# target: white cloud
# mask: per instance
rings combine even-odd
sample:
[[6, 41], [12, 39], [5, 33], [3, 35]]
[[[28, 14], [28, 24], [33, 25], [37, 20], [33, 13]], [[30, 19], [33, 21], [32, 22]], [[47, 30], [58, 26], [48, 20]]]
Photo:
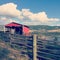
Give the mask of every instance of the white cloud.
[[0, 17], [0, 25], [6, 24], [12, 22], [17, 22], [15, 20], [10, 18], [4, 17]]
[[20, 10], [17, 9], [17, 5], [13, 3], [6, 3], [8, 4], [1, 5], [0, 8], [0, 15], [5, 16], [12, 17], [23, 18], [21, 15], [21, 14]]
[[53, 23], [57, 24], [54, 22], [59, 22], [59, 19], [57, 18], [48, 18], [47, 14], [45, 14], [47, 13], [43, 11], [43, 12], [34, 13], [29, 10], [31, 9], [25, 9], [19, 10], [17, 9], [17, 5], [13, 3], [8, 3], [6, 4], [0, 5], [0, 20], [5, 22], [2, 23], [5, 23], [6, 21], [6, 23], [14, 21], [14, 22], [18, 21], [11, 18], [18, 18], [16, 19], [20, 20], [25, 24], [35, 24], [33, 25], [38, 24], [51, 25], [55, 24]]
[[33, 13], [29, 11], [31, 10], [27, 9], [22, 9], [23, 16], [35, 21], [35, 20], [38, 21], [42, 22], [55, 21], [59, 21], [59, 19], [57, 18], [48, 18], [47, 14], [45, 12]]
[[0, 17], [0, 20], [7, 20], [7, 18], [5, 17]]

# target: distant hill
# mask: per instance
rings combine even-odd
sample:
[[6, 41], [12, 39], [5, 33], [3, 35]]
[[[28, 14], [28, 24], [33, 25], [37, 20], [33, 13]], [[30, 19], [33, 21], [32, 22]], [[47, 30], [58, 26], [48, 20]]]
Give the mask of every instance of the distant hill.
[[33, 25], [29, 26], [31, 28], [29, 29], [35, 30], [39, 30], [43, 29], [48, 30], [60, 29], [60, 26], [54, 26], [42, 25]]
[[[32, 30], [43, 30], [41, 29], [49, 30], [53, 30], [60, 29], [60, 26], [54, 26], [42, 25], [31, 25], [28, 27]], [[4, 29], [4, 25], [0, 25], [0, 31], [3, 31]]]
[[36, 26], [30, 25], [32, 26], [29, 26], [31, 30], [32, 35], [33, 34], [37, 34], [50, 35], [55, 35], [53, 36], [57, 35], [60, 35], [60, 26], [54, 26], [42, 25], [34, 25]]

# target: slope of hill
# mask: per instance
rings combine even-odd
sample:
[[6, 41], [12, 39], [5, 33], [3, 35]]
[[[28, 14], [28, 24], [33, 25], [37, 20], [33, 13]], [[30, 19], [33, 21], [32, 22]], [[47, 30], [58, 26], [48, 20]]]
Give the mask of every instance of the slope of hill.
[[32, 25], [30, 26], [29, 26], [31, 30], [31, 33], [33, 34], [37, 34], [50, 35], [60, 35], [60, 26], [53, 26], [41, 25], [33, 25], [35, 26]]
[[24, 60], [25, 58], [28, 59], [26, 57], [20, 54], [20, 52], [21, 50], [19, 45], [10, 43], [11, 41], [11, 36], [10, 38], [9, 34], [5, 33], [1, 31], [0, 32], [0, 60], [21, 60], [19, 59]]
[[39, 30], [43, 29], [48, 30], [60, 29], [60, 26], [54, 26], [42, 25], [33, 25], [29, 26], [31, 28], [29, 29], [35, 30]]

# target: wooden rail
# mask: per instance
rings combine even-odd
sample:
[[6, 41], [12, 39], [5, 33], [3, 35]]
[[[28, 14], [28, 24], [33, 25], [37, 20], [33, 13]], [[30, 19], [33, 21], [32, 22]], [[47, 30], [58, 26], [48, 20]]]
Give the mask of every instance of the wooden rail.
[[[59, 43], [57, 39], [57, 41], [51, 40], [43, 40], [39, 38], [37, 38], [38, 35], [33, 36], [35, 35], [30, 36], [16, 35], [12, 35], [8, 34], [10, 35], [6, 34], [0, 34], [0, 36], [6, 37], [8, 39], [10, 39], [10, 43], [14, 45], [15, 44], [20, 46], [21, 47], [22, 47], [21, 53], [24, 55], [28, 55], [30, 59], [30, 60], [34, 60], [32, 59], [37, 60], [43, 60], [41, 59], [50, 60], [60, 60], [60, 41]], [[8, 35], [9, 36], [7, 36], [7, 35]], [[4, 38], [3, 37], [3, 39], [4, 39]], [[56, 44], [55, 45], [55, 43], [56, 43]], [[23, 51], [23, 49], [24, 49], [24, 50]], [[34, 52], [34, 53], [33, 54], [33, 52]], [[32, 57], [32, 58], [31, 59], [31, 57]]]

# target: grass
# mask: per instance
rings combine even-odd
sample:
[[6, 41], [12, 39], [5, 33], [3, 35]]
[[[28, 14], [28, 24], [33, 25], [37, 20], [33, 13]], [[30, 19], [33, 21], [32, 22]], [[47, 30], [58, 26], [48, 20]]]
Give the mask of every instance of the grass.
[[0, 59], [3, 60], [9, 57], [8, 56], [8, 55], [10, 52], [8, 49], [0, 47]]

